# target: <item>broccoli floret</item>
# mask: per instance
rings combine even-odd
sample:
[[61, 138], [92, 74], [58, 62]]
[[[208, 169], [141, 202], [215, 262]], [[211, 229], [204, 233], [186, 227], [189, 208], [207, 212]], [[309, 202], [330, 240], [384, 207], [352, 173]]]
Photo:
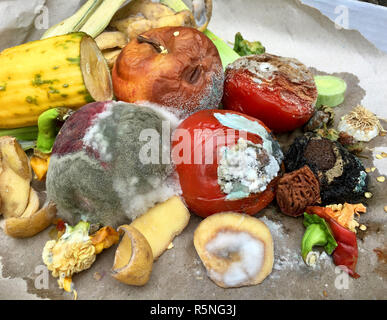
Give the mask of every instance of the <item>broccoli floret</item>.
[[243, 56], [255, 54], [261, 54], [265, 53], [266, 50], [264, 46], [258, 41], [251, 42], [243, 38], [240, 32], [237, 32], [235, 36], [234, 51], [236, 51], [239, 55]]

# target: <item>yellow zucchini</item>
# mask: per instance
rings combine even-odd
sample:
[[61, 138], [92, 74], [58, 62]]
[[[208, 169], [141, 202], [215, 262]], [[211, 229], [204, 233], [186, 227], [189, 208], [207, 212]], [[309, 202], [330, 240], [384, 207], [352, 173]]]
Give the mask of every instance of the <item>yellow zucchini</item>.
[[39, 115], [50, 108], [63, 107], [77, 109], [89, 102], [109, 100], [113, 98], [113, 92], [110, 72], [106, 62], [101, 52], [92, 38], [84, 33], [78, 32], [31, 42], [7, 49], [0, 53], [0, 128], [16, 128], [36, 125]]

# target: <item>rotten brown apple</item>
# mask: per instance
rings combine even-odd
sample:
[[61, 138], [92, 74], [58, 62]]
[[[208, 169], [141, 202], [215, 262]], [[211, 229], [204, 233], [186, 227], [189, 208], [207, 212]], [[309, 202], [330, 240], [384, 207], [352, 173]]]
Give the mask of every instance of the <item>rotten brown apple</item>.
[[222, 98], [224, 75], [222, 65], [219, 54], [215, 46], [209, 38], [201, 32], [193, 28], [187, 27], [164, 27], [150, 30], [133, 39], [122, 51], [117, 59], [112, 71], [114, 91], [116, 97], [120, 100], [133, 103], [146, 101], [158, 104], [177, 111], [180, 115], [185, 116], [202, 109], [212, 109], [217, 108]]

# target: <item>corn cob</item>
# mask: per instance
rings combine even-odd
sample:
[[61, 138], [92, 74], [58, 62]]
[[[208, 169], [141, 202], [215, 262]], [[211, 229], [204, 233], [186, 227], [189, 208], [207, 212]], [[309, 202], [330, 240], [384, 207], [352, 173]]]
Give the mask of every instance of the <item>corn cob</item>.
[[[222, 40], [210, 31], [207, 28], [204, 32], [212, 41], [218, 49], [222, 62], [224, 69], [228, 64], [233, 62], [240, 57], [237, 53]], [[181, 0], [160, 0], [160, 4], [161, 3], [167, 6], [177, 12], [184, 10], [189, 10], [188, 6]]]
[[110, 73], [107, 64], [93, 39], [84, 33], [74, 33], [66, 35], [30, 42], [22, 45], [7, 49], [0, 53], [0, 116], [0, 128], [16, 128], [32, 126], [36, 126], [39, 115], [46, 110], [57, 107], [64, 107], [76, 109], [94, 100], [103, 101], [112, 99], [113, 95]]

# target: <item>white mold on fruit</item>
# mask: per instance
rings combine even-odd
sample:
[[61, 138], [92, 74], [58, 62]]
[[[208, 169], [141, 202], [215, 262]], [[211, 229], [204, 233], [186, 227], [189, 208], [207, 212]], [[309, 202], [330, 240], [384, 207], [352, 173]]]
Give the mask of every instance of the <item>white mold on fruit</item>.
[[84, 146], [92, 148], [94, 151], [98, 152], [100, 159], [105, 162], [108, 162], [112, 160], [112, 154], [109, 150], [109, 143], [104, 135], [103, 124], [101, 120], [105, 119], [111, 116], [113, 112], [112, 110], [114, 102], [105, 104], [105, 110], [97, 115], [93, 120], [93, 122], [86, 132], [82, 140], [84, 145]]
[[223, 192], [227, 194], [227, 200], [233, 200], [247, 197], [251, 193], [258, 193], [264, 191], [269, 183], [276, 177], [280, 168], [278, 163], [274, 157], [263, 149], [261, 145], [257, 145], [240, 137], [236, 145], [229, 147], [223, 146], [221, 150], [220, 160], [217, 171], [218, 175], [218, 182]]
[[229, 232], [226, 231], [217, 233], [216, 237], [207, 243], [206, 250], [210, 253], [222, 259], [233, 260], [235, 256], [235, 261], [230, 262], [228, 269], [223, 273], [219, 273], [212, 269], [208, 270], [208, 276], [218, 281], [222, 282], [229, 287], [236, 287], [240, 286], [254, 278], [260, 271], [262, 267], [264, 258], [264, 244], [259, 240], [253, 237], [248, 232]]
[[[156, 145], [158, 150], [164, 150], [165, 146], [170, 144], [170, 132], [166, 138], [162, 139], [164, 126], [169, 124], [168, 118], [161, 115], [162, 111], [143, 106], [121, 102], [103, 103], [97, 102], [83, 107], [67, 120], [56, 140], [56, 146], [50, 159], [50, 168], [47, 174], [46, 182], [47, 188], [47, 197], [57, 204], [59, 216], [71, 224], [75, 224], [81, 219], [94, 224], [108, 225], [116, 227], [129, 221], [142, 214], [159, 202], [163, 202], [174, 195], [181, 193], [180, 187], [175, 176], [171, 164], [162, 162], [162, 158], [160, 152], [157, 158], [158, 162], [144, 165], [139, 158], [139, 154], [148, 141], [141, 141], [141, 132], [151, 129], [155, 131], [157, 135]], [[75, 144], [73, 149], [69, 149], [67, 143], [74, 141], [73, 137], [80, 137], [83, 144]], [[78, 123], [84, 125], [77, 128]]]
[[384, 131], [383, 127], [382, 127], [378, 117], [373, 113], [361, 105], [358, 105], [350, 112], [342, 117], [340, 122], [338, 126], [338, 131], [343, 131], [350, 135], [359, 141], [367, 142], [371, 140], [377, 136], [379, 132]]
[[360, 141], [367, 142], [378, 136], [379, 132], [379, 128], [377, 126], [373, 126], [371, 130], [363, 130], [359, 128], [355, 128], [344, 119], [341, 119], [341, 120], [338, 125], [338, 129], [339, 133], [341, 131], [346, 133], [353, 137], [357, 140]]
[[268, 131], [261, 125], [257, 121], [253, 121], [246, 118], [240, 115], [236, 114], [226, 113], [228, 114], [215, 113], [214, 115], [217, 120], [223, 125], [227, 127], [231, 128], [235, 130], [246, 131], [258, 135], [262, 138], [263, 142], [262, 144], [264, 148], [269, 154], [273, 154], [273, 139]]
[[[113, 180], [113, 188], [119, 197], [121, 203], [121, 207], [124, 208], [126, 216], [132, 220], [153, 207], [158, 203], [161, 203], [176, 195], [181, 194], [180, 187], [175, 177], [171, 176], [164, 180], [162, 180], [157, 177], [152, 177], [148, 178], [148, 182], [152, 185], [153, 189], [143, 194], [139, 193], [137, 182], [131, 181], [127, 185], [127, 181], [118, 177]], [[128, 197], [128, 194], [136, 195], [133, 197]]]
[[260, 136], [262, 140], [262, 144], [255, 144], [242, 138], [239, 139], [237, 144], [232, 147], [221, 147], [220, 161], [218, 167], [218, 182], [223, 192], [227, 194], [227, 200], [243, 199], [253, 193], [257, 193], [265, 191], [267, 186], [278, 174], [283, 157], [283, 154], [278, 143], [265, 128], [256, 121], [250, 120], [238, 114], [227, 114], [215, 113], [214, 116], [221, 124], [232, 129], [242, 131], [246, 131]]

